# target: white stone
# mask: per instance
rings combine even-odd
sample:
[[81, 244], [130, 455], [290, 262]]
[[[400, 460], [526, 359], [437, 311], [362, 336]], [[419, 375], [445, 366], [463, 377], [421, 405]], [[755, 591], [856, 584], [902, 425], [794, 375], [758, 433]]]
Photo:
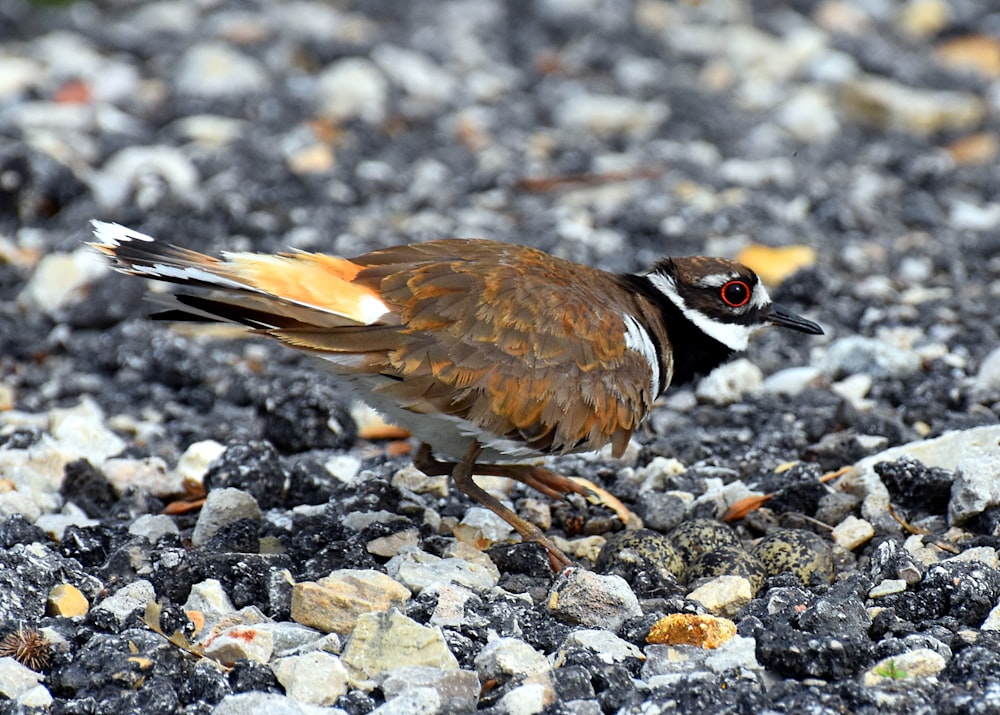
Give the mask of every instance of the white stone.
[[489, 510], [482, 507], [471, 507], [465, 513], [459, 525], [467, 527], [492, 544], [502, 541], [512, 533], [513, 529], [507, 522]]
[[669, 479], [686, 471], [686, 466], [677, 459], [658, 456], [652, 459], [648, 464], [634, 469], [634, 480], [640, 484], [639, 491], [643, 492], [653, 490], [662, 491], [665, 484]]
[[875, 534], [875, 530], [871, 523], [865, 520], [849, 515], [833, 529], [831, 536], [834, 542], [846, 550], [851, 551], [870, 540]]
[[235, 49], [229, 44], [218, 42], [203, 42], [189, 47], [180, 59], [176, 72], [177, 88], [183, 93], [206, 97], [237, 96], [266, 91], [270, 84], [270, 79], [262, 63], [256, 59]]
[[602, 575], [576, 568], [570, 568], [561, 573], [551, 587], [547, 600], [548, 607], [560, 620], [585, 626], [616, 632], [626, 620], [640, 616], [642, 612], [637, 598], [626, 581], [618, 575]]
[[921, 368], [920, 356], [912, 349], [908, 349], [888, 339], [872, 338], [856, 335], [843, 338], [839, 338], [827, 346], [818, 365], [825, 373], [833, 377], [861, 374], [867, 374], [875, 378], [900, 378], [909, 376]]
[[191, 444], [180, 457], [173, 471], [180, 479], [201, 484], [211, 464], [225, 452], [225, 446], [213, 440], [203, 440]]
[[243, 658], [265, 664], [269, 662], [274, 652], [274, 638], [272, 630], [261, 625], [247, 625], [241, 624], [227, 628], [212, 636], [204, 646], [205, 656], [219, 661], [232, 663], [239, 659]]
[[120, 206], [135, 192], [137, 202], [152, 201], [159, 197], [159, 189], [147, 196], [142, 191], [147, 188], [149, 176], [156, 176], [160, 184], [171, 195], [187, 203], [197, 203], [200, 180], [198, 169], [189, 157], [178, 148], [164, 145], [134, 146], [126, 147], [115, 153], [105, 162], [100, 171], [88, 176], [88, 181], [97, 201], [101, 206], [111, 208]]
[[535, 683], [522, 684], [501, 697], [497, 705], [498, 711], [507, 715], [535, 715], [542, 712], [555, 701], [556, 695], [552, 685], [548, 683]]
[[113, 432], [106, 428], [103, 411], [93, 400], [86, 398], [72, 408], [55, 409], [50, 412], [50, 432], [58, 444], [59, 449], [72, 459], [85, 458], [93, 465], [99, 466], [107, 459], [121, 452], [127, 444]]
[[437, 64], [428, 56], [411, 49], [393, 45], [382, 44], [376, 46], [371, 53], [371, 58], [392, 82], [401, 87], [411, 102], [410, 107], [419, 113], [431, 110], [440, 111], [440, 105], [452, 100], [459, 87], [457, 80], [449, 71]]
[[334, 455], [324, 463], [324, 469], [339, 481], [345, 484], [353, 484], [357, 482], [357, 477], [360, 472], [362, 464], [361, 460], [356, 457], [349, 455]]
[[373, 124], [381, 122], [385, 117], [387, 108], [389, 84], [383, 72], [370, 60], [359, 57], [352, 57], [337, 61], [328, 67], [318, 76], [317, 91], [322, 115], [339, 122], [357, 119]]
[[744, 395], [761, 390], [763, 383], [763, 374], [759, 367], [746, 358], [741, 358], [719, 366], [699, 382], [696, 388], [696, 395], [699, 399], [719, 405], [731, 404], [740, 401]]
[[1000, 390], [1000, 347], [997, 347], [984, 358], [976, 375], [974, 385], [981, 390]]
[[1000, 471], [1000, 446], [994, 444], [988, 453], [970, 454], [962, 458], [956, 466], [956, 473], [951, 492], [948, 512], [952, 524], [960, 525], [991, 507], [1000, 504], [1000, 480], [996, 479]]
[[123, 625], [129, 616], [134, 612], [140, 609], [144, 610], [147, 604], [155, 600], [156, 596], [154, 587], [148, 580], [138, 580], [124, 586], [113, 594], [96, 604], [93, 610], [107, 611], [114, 615], [119, 625]]
[[136, 519], [130, 526], [128, 530], [130, 534], [139, 536], [140, 535], [147, 539], [150, 543], [154, 544], [163, 536], [167, 534], [179, 535], [179, 530], [173, 519], [169, 516], [162, 514], [157, 515], [147, 514], [143, 514]]
[[566, 129], [580, 130], [604, 137], [624, 134], [635, 136], [647, 136], [652, 133], [670, 117], [670, 109], [668, 104], [659, 100], [644, 102], [617, 95], [576, 94], [555, 107], [555, 122]]
[[716, 649], [706, 654], [705, 663], [708, 668], [717, 673], [735, 670], [764, 670], [756, 658], [756, 639], [749, 637], [745, 637], [737, 635], [724, 642]]
[[1000, 569], [1000, 559], [996, 549], [986, 546], [969, 548], [954, 556], [944, 559], [948, 561], [975, 562], [984, 564], [993, 569]]
[[797, 139], [804, 142], [819, 142], [830, 138], [840, 132], [840, 123], [830, 94], [826, 91], [810, 86], [806, 86], [792, 93], [778, 108], [777, 121]]
[[560, 650], [564, 651], [574, 648], [580, 648], [591, 651], [599, 661], [609, 664], [619, 663], [631, 658], [640, 660], [644, 658], [641, 649], [607, 630], [593, 629], [584, 629], [572, 632], [564, 642]]
[[903, 579], [885, 579], [871, 588], [868, 594], [870, 598], [875, 599], [904, 592], [907, 588], [907, 582]]
[[19, 301], [37, 308], [49, 315], [56, 314], [62, 309], [79, 302], [83, 297], [84, 289], [98, 278], [107, 274], [107, 268], [96, 252], [84, 246], [71, 253], [51, 253], [43, 257], [37, 265], [19, 297]]
[[43, 684], [38, 684], [24, 692], [17, 700], [18, 704], [28, 709], [41, 708], [49, 709], [54, 700], [48, 689]]
[[192, 544], [196, 547], [206, 545], [222, 527], [242, 519], [261, 519], [261, 512], [255, 498], [249, 493], [233, 488], [210, 490], [200, 513], [191, 536]]
[[0, 695], [5, 699], [16, 700], [38, 685], [43, 679], [42, 675], [26, 667], [12, 657], [1, 657], [0, 662]]
[[145, 491], [155, 496], [164, 498], [179, 494], [183, 491], [183, 483], [175, 474], [168, 471], [166, 463], [159, 457], [152, 456], [143, 459], [125, 458], [114, 458], [106, 460], [101, 466], [101, 471], [119, 494], [123, 493], [130, 489]]
[[327, 706], [331, 705], [348, 690], [348, 672], [339, 657], [325, 652], [316, 651], [300, 655], [280, 658], [271, 666], [275, 676], [285, 689], [288, 696], [296, 700], [310, 704]]
[[862, 677], [862, 683], [867, 687], [873, 687], [881, 684], [892, 683], [893, 679], [888, 674], [894, 672], [898, 673], [898, 678], [911, 682], [917, 678], [929, 678], [935, 676], [946, 667], [947, 661], [942, 655], [929, 648], [919, 648], [892, 656], [883, 659], [867, 670]]
[[699, 603], [712, 614], [729, 617], [734, 615], [753, 598], [753, 590], [750, 581], [743, 577], [730, 575], [724, 575], [713, 578], [692, 591], [687, 595], [688, 599]]
[[414, 593], [418, 593], [425, 588], [438, 584], [451, 583], [466, 587], [477, 592], [487, 591], [495, 586], [499, 580], [499, 573], [480, 564], [459, 558], [451, 558], [443, 559], [411, 547], [404, 547], [397, 556], [393, 557], [386, 565], [386, 571], [390, 576], [404, 585]]
[[[885, 461], [890, 462], [908, 456], [921, 462], [928, 467], [936, 467], [953, 471], [963, 466], [986, 465], [1000, 453], [1000, 426], [989, 425], [970, 429], [949, 432], [931, 439], [916, 441], [895, 447], [865, 458], [854, 465], [850, 471], [841, 478], [839, 485], [844, 489], [863, 498], [862, 516], [873, 524], [879, 532], [898, 533], [901, 526], [887, 513], [890, 500], [889, 493], [874, 470], [874, 465]], [[962, 514], [971, 514], [978, 505], [985, 504], [993, 497], [989, 494], [983, 495], [972, 491], [967, 495], [969, 504], [961, 505], [963, 488], [956, 484], [953, 488], [949, 510], [955, 509]], [[988, 480], [983, 486], [992, 491]]]
[[522, 640], [511, 637], [499, 637], [488, 642], [475, 658], [476, 668], [482, 682], [493, 680], [505, 681], [548, 672], [552, 667], [544, 655]]
[[205, 621], [203, 631], [207, 633], [220, 621], [236, 613], [236, 609], [221, 583], [216, 579], [207, 579], [192, 585], [189, 595], [184, 605], [185, 611], [197, 611], [203, 614]]
[[818, 368], [810, 366], [796, 366], [783, 369], [766, 377], [761, 386], [762, 391], [771, 393], [792, 396], [800, 394], [805, 390], [817, 384], [822, 377], [822, 373]]

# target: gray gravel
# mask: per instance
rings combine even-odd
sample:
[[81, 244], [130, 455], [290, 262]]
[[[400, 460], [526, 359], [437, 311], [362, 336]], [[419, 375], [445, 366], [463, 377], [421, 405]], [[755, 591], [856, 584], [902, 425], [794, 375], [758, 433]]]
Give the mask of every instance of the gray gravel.
[[[34, 628], [47, 640], [45, 660], [0, 658], [0, 713], [463, 712], [519, 713], [1000, 712], [1000, 493], [990, 479], [1000, 458], [1000, 163], [1000, 15], [988, 0], [681, 2], [598, 0], [353, 2], [78, 2], [56, 5], [0, 0], [0, 643]], [[665, 254], [738, 255], [753, 244], [813, 251], [805, 266], [773, 288], [774, 298], [824, 325], [821, 339], [765, 332], [741, 360], [703, 382], [671, 390], [621, 462], [598, 455], [554, 459], [553, 467], [606, 487], [663, 535], [685, 520], [714, 519], [745, 497], [774, 495], [732, 525], [732, 557], [701, 578], [657, 537], [599, 551], [621, 526], [609, 511], [579, 502], [554, 504], [518, 487], [505, 495], [585, 568], [554, 582], [543, 555], [470, 518], [457, 531], [493, 546], [483, 554], [451, 536], [469, 505], [440, 479], [419, 476], [385, 443], [359, 439], [364, 419], [305, 359], [279, 346], [150, 322], [142, 281], [111, 274], [83, 245], [91, 218], [114, 221], [199, 251], [304, 249], [351, 255], [386, 245], [451, 236], [480, 236], [526, 244], [614, 271], [640, 271]], [[390, 615], [364, 616], [364, 595], [349, 594], [355, 619], [342, 639], [293, 622], [293, 591], [331, 575], [373, 569], [407, 584], [414, 595]], [[725, 613], [738, 632], [714, 650], [645, 641], [664, 616], [720, 618]], [[757, 540], [779, 531], [795, 546], [796, 570], [737, 579]], [[558, 599], [568, 579], [582, 589], [578, 603], [601, 603], [600, 619]], [[155, 597], [160, 623], [146, 623], [144, 605]], [[845, 467], [840, 481], [820, 483], [822, 474]], [[227, 494], [244, 510], [216, 509]]]

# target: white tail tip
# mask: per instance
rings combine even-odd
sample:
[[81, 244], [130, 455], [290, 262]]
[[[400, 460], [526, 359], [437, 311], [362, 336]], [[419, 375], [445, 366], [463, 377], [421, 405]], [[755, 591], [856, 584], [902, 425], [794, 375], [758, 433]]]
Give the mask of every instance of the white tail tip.
[[94, 235], [100, 244], [112, 246], [116, 246], [133, 241], [154, 242], [153, 237], [139, 232], [119, 224], [100, 221], [95, 219], [91, 221]]

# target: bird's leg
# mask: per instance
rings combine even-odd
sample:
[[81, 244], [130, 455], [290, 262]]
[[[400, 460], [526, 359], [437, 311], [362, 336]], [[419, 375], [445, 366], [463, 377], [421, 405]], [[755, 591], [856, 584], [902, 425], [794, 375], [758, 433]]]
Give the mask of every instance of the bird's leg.
[[570, 560], [562, 552], [538, 527], [519, 516], [505, 506], [496, 498], [480, 487], [473, 479], [473, 474], [493, 465], [477, 465], [476, 461], [482, 449], [478, 443], [474, 443], [458, 463], [441, 462], [432, 457], [429, 445], [422, 444], [414, 458], [414, 465], [421, 471], [429, 475], [440, 475], [450, 473], [456, 486], [465, 494], [503, 519], [519, 533], [524, 541], [533, 541], [539, 543], [547, 550], [550, 562], [554, 571], [559, 571], [571, 565]]
[[[589, 499], [596, 496], [591, 489], [555, 472], [534, 465], [512, 464], [476, 464], [474, 473], [483, 476], [498, 476], [510, 478], [521, 482], [553, 499], [561, 499], [571, 493], [579, 494]], [[420, 471], [430, 476], [448, 475], [453, 473], [456, 463], [440, 461], [434, 458], [430, 446], [422, 442], [413, 460], [414, 464]]]

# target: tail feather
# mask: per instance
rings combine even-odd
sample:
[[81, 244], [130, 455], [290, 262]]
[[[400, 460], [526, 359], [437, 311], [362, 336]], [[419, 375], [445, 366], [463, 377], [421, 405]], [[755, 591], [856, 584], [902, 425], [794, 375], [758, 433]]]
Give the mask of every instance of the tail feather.
[[96, 242], [89, 244], [109, 258], [114, 268], [121, 272], [210, 291], [207, 296], [176, 295], [174, 308], [201, 318], [241, 324], [257, 329], [276, 329], [309, 326], [328, 328], [392, 322], [391, 310], [372, 289], [351, 282], [362, 268], [346, 259], [303, 252], [269, 255], [238, 252], [223, 254], [222, 260], [192, 250], [158, 241], [149, 236], [117, 224], [93, 221]]

